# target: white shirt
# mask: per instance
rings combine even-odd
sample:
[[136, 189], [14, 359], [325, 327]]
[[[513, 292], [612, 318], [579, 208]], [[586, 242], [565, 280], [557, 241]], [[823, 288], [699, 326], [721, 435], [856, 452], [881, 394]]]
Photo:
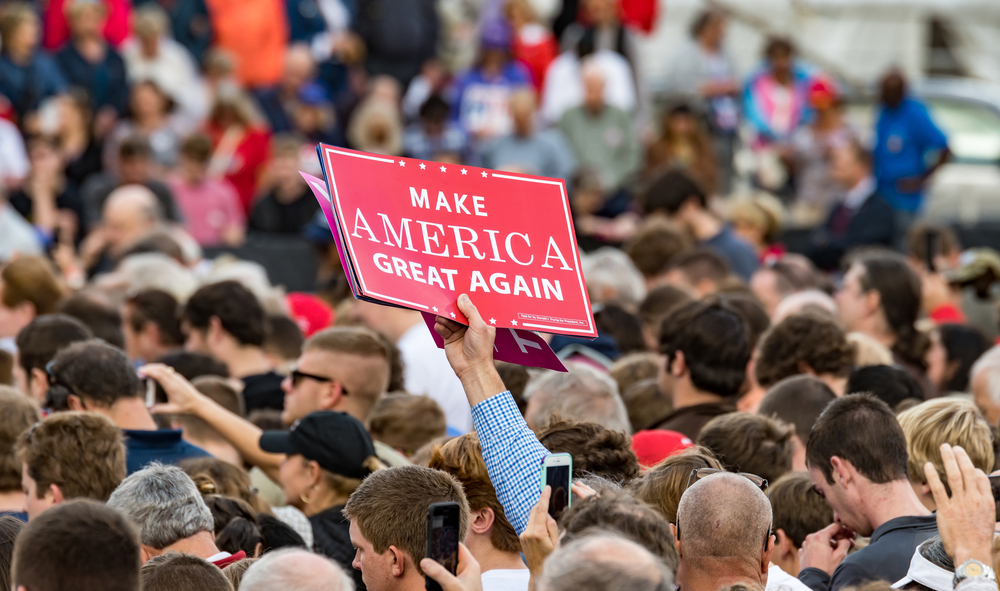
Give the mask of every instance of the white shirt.
[[462, 433], [466, 433], [472, 430], [472, 417], [467, 398], [461, 383], [448, 361], [444, 350], [437, 347], [426, 325], [421, 321], [409, 329], [397, 342], [404, 365], [404, 387], [408, 393], [416, 395], [427, 395], [438, 403], [444, 412], [448, 426]]
[[871, 176], [867, 176], [847, 192], [844, 198], [844, 205], [853, 211], [857, 211], [874, 192], [876, 187], [875, 179]]
[[530, 577], [530, 570], [526, 568], [524, 569], [498, 569], [492, 570], [482, 573], [481, 578], [483, 591], [527, 591]]
[[809, 587], [796, 578], [785, 572], [778, 566], [774, 564], [770, 564], [768, 572], [768, 576], [765, 591], [811, 591]]
[[176, 102], [187, 118], [199, 122], [208, 115], [210, 101], [207, 89], [200, 78], [193, 58], [184, 46], [169, 37], [160, 37], [157, 57], [149, 58], [143, 55], [139, 41], [131, 36], [123, 45], [121, 52], [130, 82], [151, 80]]
[[[541, 113], [545, 121], [556, 124], [566, 111], [582, 104], [584, 96], [584, 91], [579, 61], [574, 51], [563, 52], [547, 68], [541, 104]], [[620, 54], [602, 49], [590, 55], [587, 59], [592, 59], [604, 74], [605, 81], [604, 98], [606, 103], [628, 112], [633, 111], [637, 105], [637, 98], [630, 65]]]

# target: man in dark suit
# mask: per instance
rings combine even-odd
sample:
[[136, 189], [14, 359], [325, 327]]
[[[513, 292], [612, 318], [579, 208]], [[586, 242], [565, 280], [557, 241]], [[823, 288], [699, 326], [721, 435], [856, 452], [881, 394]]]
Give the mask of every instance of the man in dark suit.
[[833, 149], [831, 155], [831, 176], [846, 188], [846, 192], [833, 208], [824, 226], [815, 230], [807, 255], [820, 268], [826, 270], [837, 269], [844, 254], [857, 247], [872, 245], [891, 246], [895, 235], [895, 217], [893, 208], [877, 191], [875, 178], [872, 173], [872, 155], [860, 144], [853, 143]]

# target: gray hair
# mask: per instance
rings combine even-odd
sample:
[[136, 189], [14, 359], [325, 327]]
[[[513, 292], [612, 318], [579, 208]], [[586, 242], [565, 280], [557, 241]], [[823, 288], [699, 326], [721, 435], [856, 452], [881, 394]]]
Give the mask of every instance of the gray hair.
[[198, 288], [198, 282], [193, 273], [171, 257], [161, 253], [152, 252], [131, 255], [122, 260], [115, 271], [121, 273], [129, 288], [135, 292], [151, 289], [159, 289], [167, 292], [174, 296], [180, 303], [184, 303]]
[[1000, 406], [1000, 346], [994, 346], [982, 355], [972, 366], [969, 374], [970, 385], [979, 373], [986, 371], [987, 372], [985, 385], [989, 399], [995, 405]]
[[616, 591], [623, 588], [632, 591], [668, 591], [673, 589], [673, 575], [665, 563], [639, 544], [609, 533], [602, 533], [583, 537], [558, 548], [546, 559], [536, 588], [540, 591]]
[[618, 391], [617, 384], [606, 374], [584, 364], [567, 364], [568, 372], [550, 372], [530, 381], [524, 393], [533, 414], [532, 426], [537, 429], [543, 427], [554, 414], [559, 414], [562, 419], [594, 422], [608, 429], [631, 434], [631, 426], [626, 408]]
[[283, 591], [287, 589], [298, 591], [355, 591], [354, 582], [338, 564], [324, 557], [302, 549], [288, 548], [268, 552], [248, 568], [241, 581], [239, 591]]
[[204, 531], [214, 532], [213, 516], [201, 497], [194, 482], [181, 468], [153, 462], [143, 469], [128, 476], [116, 489], [109, 498], [107, 505], [118, 510], [139, 528], [140, 540], [143, 545], [159, 550]]
[[644, 278], [628, 255], [619, 249], [610, 247], [603, 247], [582, 257], [582, 267], [588, 289], [595, 300], [601, 302], [608, 299], [602, 296], [602, 292], [610, 290], [617, 294], [612, 298], [628, 307], [634, 307], [639, 305], [646, 295], [646, 290]]

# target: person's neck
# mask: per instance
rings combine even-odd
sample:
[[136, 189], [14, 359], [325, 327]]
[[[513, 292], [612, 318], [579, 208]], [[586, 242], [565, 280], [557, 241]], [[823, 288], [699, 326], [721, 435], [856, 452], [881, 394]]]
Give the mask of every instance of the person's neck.
[[156, 431], [158, 427], [145, 405], [145, 401], [138, 397], [118, 399], [111, 407], [92, 406], [86, 409], [106, 416], [120, 428], [124, 430], [147, 431]]
[[346, 397], [341, 397], [338, 402], [330, 409], [338, 412], [342, 412], [347, 414], [361, 422], [366, 424], [372, 409], [371, 405], [358, 402], [356, 398]]
[[830, 374], [824, 374], [817, 377], [833, 390], [836, 396], [840, 397], [846, 394], [846, 387], [848, 378], [846, 376], [840, 377]]
[[308, 503], [302, 502], [300, 498], [300, 510], [308, 517], [316, 515], [334, 507], [345, 505], [348, 501], [348, 497], [336, 493], [325, 488], [314, 491], [310, 497]]
[[589, 105], [589, 104], [584, 107], [586, 114], [591, 117], [596, 118], [601, 116], [605, 109], [605, 106], [602, 102], [597, 104]]
[[20, 65], [25, 65], [30, 61], [33, 52], [31, 46], [21, 46], [11, 45], [7, 52], [13, 62]]
[[893, 519], [901, 517], [930, 515], [930, 511], [921, 502], [912, 488], [908, 480], [902, 479], [883, 484], [867, 483], [863, 490], [859, 491], [864, 501], [862, 512], [874, 530]]
[[885, 321], [876, 314], [862, 320], [856, 330], [873, 338], [881, 344], [891, 350], [895, 346], [897, 338], [895, 334], [887, 328]]
[[20, 490], [14, 490], [12, 491], [0, 492], [0, 511], [9, 511], [20, 512], [24, 509], [25, 496], [24, 492]]
[[291, 181], [282, 182], [276, 187], [275, 196], [278, 202], [285, 205], [295, 202], [302, 197], [303, 193], [302, 187], [296, 179], [291, 179]]
[[248, 376], [264, 374], [273, 370], [273, 365], [260, 348], [253, 346], [236, 346], [227, 354], [220, 356], [220, 358], [227, 366], [232, 376], [238, 378], [243, 378]]
[[139, 116], [136, 120], [137, 127], [145, 131], [154, 131], [162, 127], [166, 117], [161, 113], [155, 112], [157, 113], [150, 113]]
[[797, 577], [800, 570], [797, 551], [794, 550], [787, 555], [789, 556], [776, 560], [773, 554], [772, 556], [771, 564], [777, 567], [787, 574], [793, 577]]
[[723, 402], [723, 397], [712, 393], [697, 389], [692, 383], [689, 376], [676, 380], [673, 396], [673, 408], [676, 410], [702, 404]]
[[688, 223], [692, 233], [697, 241], [702, 242], [712, 239], [721, 233], [724, 227], [723, 222], [710, 212], [703, 209], [693, 213]]
[[92, 62], [96, 62], [103, 59], [106, 49], [103, 39], [97, 36], [85, 35], [87, 36], [81, 36], [74, 40], [73, 43], [79, 53], [86, 59]]
[[818, 113], [814, 124], [814, 128], [820, 131], [828, 131], [837, 129], [841, 127], [841, 119], [839, 111], [832, 109], [825, 109]]
[[201, 438], [191, 437], [186, 429], [181, 436], [187, 442], [205, 451], [215, 458], [236, 466], [242, 467], [244, 463], [242, 457], [236, 448], [235, 448], [228, 442], [212, 438]]
[[483, 573], [492, 570], [519, 570], [527, 568], [522, 559], [519, 552], [507, 552], [497, 549], [490, 540], [489, 534], [474, 534], [470, 532], [466, 539], [466, 543], [470, 551], [479, 564]]
[[213, 539], [211, 532], [206, 531], [202, 531], [188, 538], [183, 539], [161, 550], [160, 553], [163, 554], [172, 551], [193, 555], [203, 559], [206, 559], [215, 555], [220, 552]]
[[764, 589], [766, 582], [766, 574], [739, 561], [728, 558], [704, 557], [693, 559], [682, 557], [678, 577], [681, 588], [685, 591], [715, 591], [738, 583], [746, 585], [756, 589]]
[[718, 44], [714, 43], [709, 37], [705, 37], [697, 40], [698, 45], [704, 53], [714, 54], [718, 52], [719, 50]]
[[746, 393], [738, 399], [736, 406], [738, 411], [752, 414], [756, 414], [763, 399], [767, 391], [758, 384], [754, 383]]

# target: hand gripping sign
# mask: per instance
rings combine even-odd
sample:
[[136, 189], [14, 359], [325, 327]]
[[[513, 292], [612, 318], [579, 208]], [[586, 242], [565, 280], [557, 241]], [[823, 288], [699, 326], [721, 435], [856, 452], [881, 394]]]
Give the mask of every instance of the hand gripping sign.
[[469, 293], [486, 320], [498, 328], [522, 329], [593, 338], [597, 336], [582, 272], [565, 186], [560, 180], [455, 165], [381, 156], [321, 144], [318, 149], [326, 178], [329, 212], [344, 265], [356, 297], [448, 317], [467, 324], [456, 304], [458, 294]]

